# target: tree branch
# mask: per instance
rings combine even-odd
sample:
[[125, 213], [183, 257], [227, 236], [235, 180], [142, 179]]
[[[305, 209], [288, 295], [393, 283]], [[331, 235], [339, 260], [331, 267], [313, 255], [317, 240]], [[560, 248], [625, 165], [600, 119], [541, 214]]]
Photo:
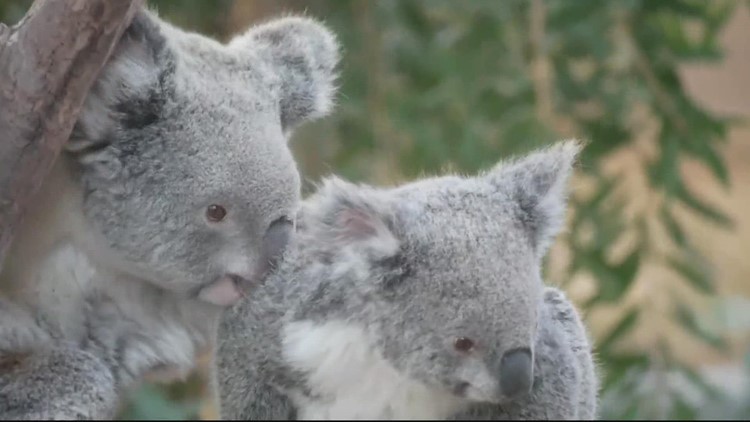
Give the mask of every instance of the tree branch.
[[21, 221], [31, 199], [38, 190], [72, 131], [85, 98], [100, 70], [143, 0], [36, 0], [20, 23], [11, 28], [0, 26], [0, 267], [4, 260], [16, 227]]
[[10, 28], [9, 28], [5, 25], [1, 23], [0, 24], [0, 46], [3, 46], [7, 41], [7, 39], [10, 34]]

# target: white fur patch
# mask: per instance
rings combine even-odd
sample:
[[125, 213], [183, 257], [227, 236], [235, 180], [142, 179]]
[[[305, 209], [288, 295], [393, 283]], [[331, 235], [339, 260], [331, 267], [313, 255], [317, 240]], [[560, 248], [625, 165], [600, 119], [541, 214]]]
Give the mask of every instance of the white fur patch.
[[400, 373], [382, 357], [365, 331], [358, 327], [338, 321], [317, 324], [311, 321], [303, 321], [287, 325], [284, 330], [283, 343], [283, 357], [289, 365], [308, 374], [308, 385], [320, 399], [311, 399], [298, 392], [293, 392], [292, 397], [298, 410], [298, 419], [327, 419], [331, 420], [350, 419], [443, 419], [459, 409], [462, 403], [457, 397], [431, 389], [419, 382], [408, 378]]

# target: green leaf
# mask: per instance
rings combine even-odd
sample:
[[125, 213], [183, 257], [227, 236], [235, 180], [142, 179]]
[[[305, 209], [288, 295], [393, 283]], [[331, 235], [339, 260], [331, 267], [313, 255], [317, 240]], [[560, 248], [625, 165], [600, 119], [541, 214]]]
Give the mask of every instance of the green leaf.
[[625, 122], [621, 122], [615, 119], [601, 120], [603, 119], [585, 120], [582, 119], [581, 124], [585, 131], [587, 139], [596, 140], [588, 145], [582, 153], [600, 158], [614, 151], [626, 144], [632, 139], [632, 133], [630, 128]]
[[628, 288], [628, 285], [621, 282], [621, 280], [611, 267], [597, 254], [587, 254], [587, 256], [583, 257], [582, 262], [598, 281], [598, 293], [592, 299], [590, 305], [596, 302], [613, 302], [619, 300]]
[[722, 184], [726, 188], [730, 187], [730, 182], [729, 173], [723, 159], [710, 145], [706, 143], [706, 147], [701, 157], [702, 161], [707, 165]]
[[689, 403], [684, 399], [678, 395], [673, 396], [673, 411], [671, 412], [670, 419], [683, 420], [693, 420], [696, 418], [697, 410], [695, 406]]
[[685, 278], [696, 289], [705, 294], [712, 294], [716, 292], [712, 283], [712, 277], [704, 262], [699, 257], [694, 257], [688, 260], [679, 258], [672, 256], [670, 256], [665, 259], [669, 266]]
[[728, 345], [725, 339], [720, 336], [709, 331], [702, 327], [691, 309], [681, 303], [677, 303], [676, 312], [676, 318], [678, 322], [687, 332], [719, 351], [724, 351], [727, 349]]
[[577, 230], [584, 221], [589, 220], [596, 219], [598, 213], [602, 207], [602, 204], [615, 192], [614, 188], [618, 180], [613, 177], [602, 177], [598, 182], [597, 190], [591, 198], [579, 202], [575, 198], [571, 198], [571, 204], [575, 207], [576, 211], [571, 227], [571, 231]]
[[685, 145], [689, 152], [708, 167], [725, 188], [729, 188], [730, 184], [729, 173], [723, 158], [719, 155], [709, 141], [704, 139], [693, 142], [686, 142]]
[[687, 239], [685, 233], [680, 225], [671, 213], [668, 207], [665, 205], [661, 207], [660, 212], [661, 221], [663, 222], [668, 234], [673, 241], [679, 246], [687, 246]]
[[680, 178], [678, 165], [679, 145], [679, 141], [676, 136], [665, 127], [663, 127], [659, 139], [661, 147], [660, 155], [658, 161], [650, 167], [650, 179], [653, 186], [662, 186], [668, 195], [674, 195], [680, 186]]
[[689, 1], [681, 0], [653, 1], [647, 0], [643, 2], [643, 4], [647, 11], [658, 13], [672, 14], [684, 17], [695, 17], [699, 18], [705, 16], [706, 10], [706, 5], [704, 4]]
[[692, 368], [680, 362], [675, 362], [675, 367], [698, 388], [711, 399], [718, 399], [723, 393], [709, 383], [698, 373]]
[[733, 225], [731, 218], [711, 205], [710, 205], [705, 202], [700, 200], [689, 192], [683, 185], [681, 188], [677, 190], [677, 198], [681, 200], [686, 205], [691, 209], [699, 214], [725, 228], [731, 228]]
[[592, 305], [597, 302], [611, 303], [620, 300], [624, 294], [629, 288], [636, 276], [640, 265], [640, 252], [637, 248], [619, 264], [615, 265], [608, 264], [601, 249], [597, 248], [589, 251], [581, 257], [582, 261], [586, 268], [590, 270], [597, 280], [599, 289], [597, 294], [589, 301], [588, 306]]
[[186, 405], [170, 400], [162, 390], [157, 385], [147, 384], [135, 393], [131, 404], [122, 417], [123, 419], [132, 420], [194, 420], [198, 411], [198, 405]]
[[629, 284], [635, 279], [639, 269], [641, 256], [639, 248], [635, 248], [620, 264], [615, 267], [616, 272], [618, 273], [619, 277], [623, 283]]
[[647, 354], [639, 353], [623, 353], [621, 354], [605, 354], [606, 358], [606, 367], [604, 367], [604, 374], [603, 387], [607, 389], [622, 379], [625, 374], [629, 371], [638, 371], [645, 372], [649, 365], [650, 360]]

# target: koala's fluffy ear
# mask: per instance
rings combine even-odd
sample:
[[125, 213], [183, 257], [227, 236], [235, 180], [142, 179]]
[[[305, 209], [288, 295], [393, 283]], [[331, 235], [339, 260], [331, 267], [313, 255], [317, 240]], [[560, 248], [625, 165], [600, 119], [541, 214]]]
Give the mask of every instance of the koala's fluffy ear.
[[334, 34], [322, 24], [311, 18], [298, 16], [290, 16], [270, 21], [252, 28], [244, 34], [233, 39], [229, 44], [229, 48], [250, 49], [266, 59], [281, 79], [281, 90], [280, 107], [282, 128], [289, 131], [304, 121], [326, 116], [333, 107], [337, 74], [336, 69], [340, 56], [338, 42]]
[[78, 151], [96, 145], [117, 125], [133, 128], [145, 126], [159, 118], [167, 95], [169, 80], [168, 75], [174, 71], [174, 61], [156, 16], [150, 11], [144, 8], [137, 13], [119, 41], [90, 91], [85, 102], [71, 139], [66, 145], [67, 150]]
[[500, 191], [509, 196], [519, 204], [524, 222], [531, 232], [538, 250], [543, 253], [560, 230], [564, 222], [567, 200], [568, 182], [578, 155], [583, 145], [575, 139], [558, 143], [546, 149], [534, 152], [517, 160], [500, 164], [487, 175], [490, 181]]
[[303, 211], [305, 223], [313, 237], [332, 251], [351, 250], [362, 252], [373, 258], [385, 258], [395, 255], [399, 248], [399, 242], [391, 229], [391, 220], [387, 199], [376, 190], [351, 184], [338, 178], [333, 177], [324, 181], [323, 186], [306, 202]]

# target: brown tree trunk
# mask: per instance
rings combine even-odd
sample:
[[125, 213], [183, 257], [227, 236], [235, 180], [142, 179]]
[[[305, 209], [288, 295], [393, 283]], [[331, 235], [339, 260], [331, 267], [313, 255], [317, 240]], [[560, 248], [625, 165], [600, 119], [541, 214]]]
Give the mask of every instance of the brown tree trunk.
[[12, 28], [0, 24], [0, 263], [1, 267], [13, 236], [33, 196], [38, 190], [71, 133], [87, 93], [120, 37], [143, 0], [36, 0], [24, 18]]

